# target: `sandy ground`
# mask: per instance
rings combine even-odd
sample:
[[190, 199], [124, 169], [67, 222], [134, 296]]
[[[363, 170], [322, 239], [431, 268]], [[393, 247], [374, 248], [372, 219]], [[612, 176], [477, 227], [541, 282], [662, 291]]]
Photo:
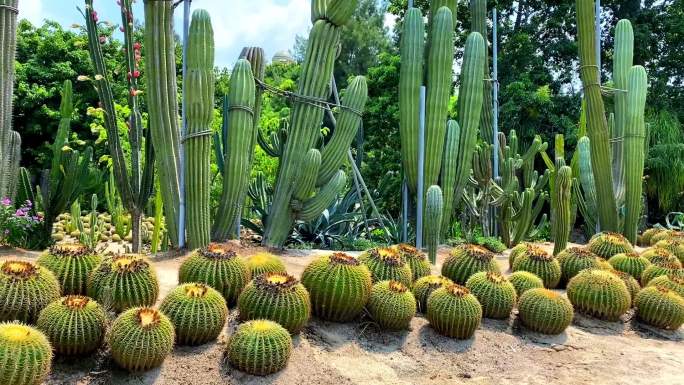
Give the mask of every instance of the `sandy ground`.
[[[301, 335], [294, 337], [295, 350], [286, 369], [269, 377], [255, 377], [233, 370], [224, 362], [223, 353], [227, 336], [236, 328], [236, 313], [232, 308], [230, 320], [218, 341], [198, 347], [177, 347], [161, 368], [137, 375], [129, 374], [116, 368], [109, 358], [105, 349], [92, 356], [76, 358], [56, 358], [48, 384], [314, 384], [584, 384], [684, 384], [684, 328], [674, 332], [659, 331], [634, 321], [630, 311], [621, 322], [604, 322], [576, 314], [573, 324], [562, 335], [550, 337], [525, 330], [512, 316], [510, 321], [484, 320], [473, 339], [465, 341], [453, 340], [436, 334], [422, 316], [414, 317], [409, 332], [382, 332], [365, 317], [348, 324], [330, 323], [312, 319]], [[172, 256], [155, 262], [160, 279], [162, 297], [177, 284], [177, 270], [183, 256]], [[325, 251], [305, 251], [292, 250], [281, 253], [291, 274], [298, 276], [311, 260]], [[35, 253], [25, 253], [0, 249], [0, 259], [12, 255], [29, 258], [35, 257]], [[498, 259], [503, 271], [507, 271], [507, 254], [500, 254]], [[449, 250], [443, 248], [437, 265]], [[245, 253], [250, 254], [259, 249], [248, 249]]]

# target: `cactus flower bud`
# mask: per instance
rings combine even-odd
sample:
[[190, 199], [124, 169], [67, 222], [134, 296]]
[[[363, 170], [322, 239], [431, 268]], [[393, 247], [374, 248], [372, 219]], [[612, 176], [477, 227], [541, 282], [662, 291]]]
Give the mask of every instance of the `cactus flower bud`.
[[120, 26], [119, 30], [122, 32], [126, 31], [125, 30], [123, 26]]
[[98, 22], [99, 18], [98, 19], [98, 15], [96, 11], [92, 11], [91, 14], [92, 17], [94, 22]]
[[140, 71], [138, 70], [134, 70], [133, 73], [133, 77], [135, 78], [139, 78], [140, 76]]
[[79, 75], [77, 78], [78, 81], [83, 82], [81, 81], [86, 81], [91, 80], [88, 76], [84, 75]]
[[141, 48], [141, 44], [139, 42], [135, 42], [133, 46], [134, 49], [136, 50], [140, 50]]
[[96, 74], [95, 76], [95, 80], [103, 80], [104, 78], [104, 76], [100, 74]]
[[103, 35], [99, 37], [99, 41], [102, 45], [103, 44], [106, 42], [106, 36]]

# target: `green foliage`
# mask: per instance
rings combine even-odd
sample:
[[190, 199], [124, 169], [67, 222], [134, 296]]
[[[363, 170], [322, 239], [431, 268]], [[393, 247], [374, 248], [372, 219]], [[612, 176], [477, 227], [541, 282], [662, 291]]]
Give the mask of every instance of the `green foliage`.
[[567, 294], [568, 298], [576, 310], [585, 314], [610, 321], [618, 321], [620, 316], [622, 315], [630, 308], [631, 300], [630, 294], [624, 282], [614, 274], [608, 271], [592, 269], [582, 271], [570, 280], [567, 286]]
[[291, 333], [296, 334], [304, 327], [310, 318], [311, 310], [311, 302], [306, 288], [295, 278], [285, 273], [274, 272], [258, 275], [244, 288], [239, 297], [238, 302], [239, 315], [241, 320], [248, 320], [265, 319], [277, 322]]
[[105, 258], [90, 275], [87, 286], [87, 295], [93, 298], [118, 312], [137, 306], [151, 306], [155, 304], [159, 293], [159, 283], [156, 272], [148, 259], [138, 254], [125, 254]]
[[179, 283], [191, 283], [193, 282], [204, 283], [220, 292], [226, 300], [229, 306], [236, 303], [239, 295], [242, 290], [247, 284], [251, 278], [250, 270], [245, 261], [226, 245], [212, 243], [201, 249], [195, 251], [183, 262], [179, 269]]
[[531, 289], [544, 288], [543, 281], [539, 277], [532, 273], [525, 271], [516, 271], [511, 274], [508, 278], [510, 282], [514, 287], [519, 298], [527, 291]]
[[598, 257], [591, 252], [583, 248], [577, 247], [571, 247], [562, 251], [557, 255], [557, 259], [560, 265], [562, 273], [561, 284], [565, 284], [573, 277], [582, 270], [590, 268], [599, 268], [599, 264]]
[[521, 296], [518, 306], [518, 316], [524, 326], [533, 331], [541, 333], [554, 335], [562, 333], [571, 323], [574, 315], [573, 307], [569, 300], [558, 293], [544, 288], [536, 288], [525, 291]]
[[228, 315], [228, 308], [225, 300], [218, 291], [204, 284], [198, 283], [180, 284], [166, 296], [158, 309], [168, 317], [174, 326], [176, 342], [182, 345], [200, 345], [216, 339], [223, 329]]
[[633, 278], [640, 280], [644, 270], [650, 265], [650, 261], [642, 256], [634, 252], [630, 252], [626, 253], [620, 253], [613, 256], [608, 261], [616, 270], [630, 274]]
[[119, 366], [131, 372], [143, 372], [159, 366], [172, 351], [175, 337], [174, 326], [166, 315], [154, 309], [145, 307], [139, 307], [130, 309], [121, 314], [112, 324], [108, 336], [108, 340], [111, 351], [112, 357]]
[[3, 364], [0, 368], [0, 383], [8, 385], [37, 385], [43, 383], [49, 374], [52, 361], [52, 348], [45, 335], [37, 329], [20, 323], [10, 322], [0, 323], [0, 357], [3, 357]]
[[284, 263], [280, 257], [266, 252], [261, 252], [247, 258], [246, 262], [250, 270], [252, 278], [255, 278], [264, 273], [286, 273], [286, 268]]
[[96, 350], [101, 346], [104, 339], [107, 326], [107, 314], [104, 308], [91, 298], [77, 295], [70, 295], [53, 302], [42, 310], [37, 321], [37, 326], [49, 339], [55, 352], [62, 355], [81, 355], [90, 353]]
[[637, 318], [641, 321], [653, 326], [664, 329], [673, 330], [677, 330], [684, 322], [684, 298], [679, 295], [674, 291], [662, 285], [658, 285], [645, 288], [637, 294], [635, 301], [635, 305], [637, 309]]
[[411, 319], [415, 316], [416, 310], [416, 300], [412, 293], [406, 285], [400, 282], [392, 280], [388, 280], [378, 282], [373, 285], [368, 303], [367, 308], [373, 320], [378, 323], [382, 329], [395, 330], [403, 330], [408, 329]]
[[38, 258], [37, 263], [53, 272], [60, 283], [62, 294], [85, 294], [89, 275], [101, 261], [101, 257], [97, 255], [94, 251], [81, 244], [74, 243], [74, 244], [63, 243], [54, 245], [46, 252]]
[[253, 320], [240, 325], [230, 338], [226, 348], [226, 354], [228, 362], [237, 369], [252, 375], [265, 376], [279, 371], [285, 368], [293, 349], [292, 340], [287, 330], [273, 321], [263, 320]]
[[543, 280], [545, 288], [555, 288], [560, 282], [562, 274], [561, 268], [558, 260], [540, 248], [532, 245], [527, 251], [516, 257], [511, 268], [514, 272], [519, 271], [528, 271], [538, 276]]
[[613, 256], [620, 253], [626, 253], [635, 252], [630, 242], [621, 234], [612, 232], [602, 232], [594, 235], [590, 240], [587, 246], [588, 250], [600, 257], [605, 259], [609, 259]]
[[409, 266], [412, 272], [412, 282], [417, 280], [422, 277], [430, 275], [431, 271], [431, 265], [427, 260], [425, 254], [409, 244], [400, 244], [395, 246], [401, 257]]
[[370, 295], [372, 283], [371, 274], [367, 267], [356, 259], [343, 253], [335, 253], [323, 256], [310, 263], [305, 269], [301, 277], [302, 283], [309, 292], [314, 314], [320, 318], [338, 322], [345, 322], [351, 320], [361, 313]]
[[487, 318], [502, 319], [508, 318], [516, 302], [517, 298], [516, 290], [513, 284], [505, 277], [499, 273], [485, 272], [480, 272], [471, 276], [466, 283], [466, 286], [470, 291], [478, 300], [482, 306], [483, 316]]
[[427, 275], [416, 280], [413, 285], [412, 291], [417, 303], [417, 310], [424, 313], [427, 311], [427, 301], [432, 292], [439, 288], [452, 284], [453, 282], [449, 279], [443, 276], [433, 275]]
[[388, 280], [394, 280], [410, 287], [413, 281], [413, 274], [411, 268], [403, 258], [398, 249], [387, 247], [380, 247], [368, 250], [360, 255], [358, 260], [366, 266], [367, 266], [372, 275], [373, 283]]
[[475, 244], [482, 246], [486, 248], [490, 251], [494, 253], [501, 253], [507, 249], [506, 245], [497, 237], [489, 236], [477, 236], [474, 240]]
[[475, 296], [465, 287], [455, 284], [450, 284], [437, 289], [429, 296], [427, 304], [427, 312], [426, 317], [433, 328], [438, 333], [452, 338], [461, 339], [468, 339], [472, 337], [480, 324], [483, 312], [480, 304]]
[[39, 312], [49, 304], [60, 297], [60, 288], [59, 283], [53, 274], [45, 268], [30, 262], [15, 260], [5, 260], [0, 267], [0, 313], [0, 321], [17, 320], [23, 322], [33, 322], [38, 318]]
[[500, 269], [492, 253], [488, 250], [478, 245], [464, 244], [455, 247], [444, 261], [442, 267], [442, 275], [450, 279], [456, 283], [464, 285], [469, 278], [474, 274], [482, 271], [491, 272], [500, 272]]

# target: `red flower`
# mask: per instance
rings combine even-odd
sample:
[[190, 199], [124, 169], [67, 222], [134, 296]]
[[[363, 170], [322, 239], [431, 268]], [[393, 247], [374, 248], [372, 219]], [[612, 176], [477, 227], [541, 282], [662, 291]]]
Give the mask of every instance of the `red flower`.
[[98, 22], [99, 18], [98, 20], [98, 15], [96, 11], [92, 11], [91, 13], [92, 19], [93, 17], [94, 22]]
[[133, 46], [134, 49], [136, 50], [140, 50], [141, 48], [141, 44], [139, 42], [135, 42]]

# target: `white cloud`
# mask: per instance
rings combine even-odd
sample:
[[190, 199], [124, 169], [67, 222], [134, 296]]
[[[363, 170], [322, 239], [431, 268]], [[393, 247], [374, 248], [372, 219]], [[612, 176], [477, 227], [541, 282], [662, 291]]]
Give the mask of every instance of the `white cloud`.
[[40, 24], [45, 19], [50, 17], [44, 12], [43, 5], [41, 0], [21, 0], [19, 3], [19, 18], [28, 19], [31, 23], [36, 24]]

